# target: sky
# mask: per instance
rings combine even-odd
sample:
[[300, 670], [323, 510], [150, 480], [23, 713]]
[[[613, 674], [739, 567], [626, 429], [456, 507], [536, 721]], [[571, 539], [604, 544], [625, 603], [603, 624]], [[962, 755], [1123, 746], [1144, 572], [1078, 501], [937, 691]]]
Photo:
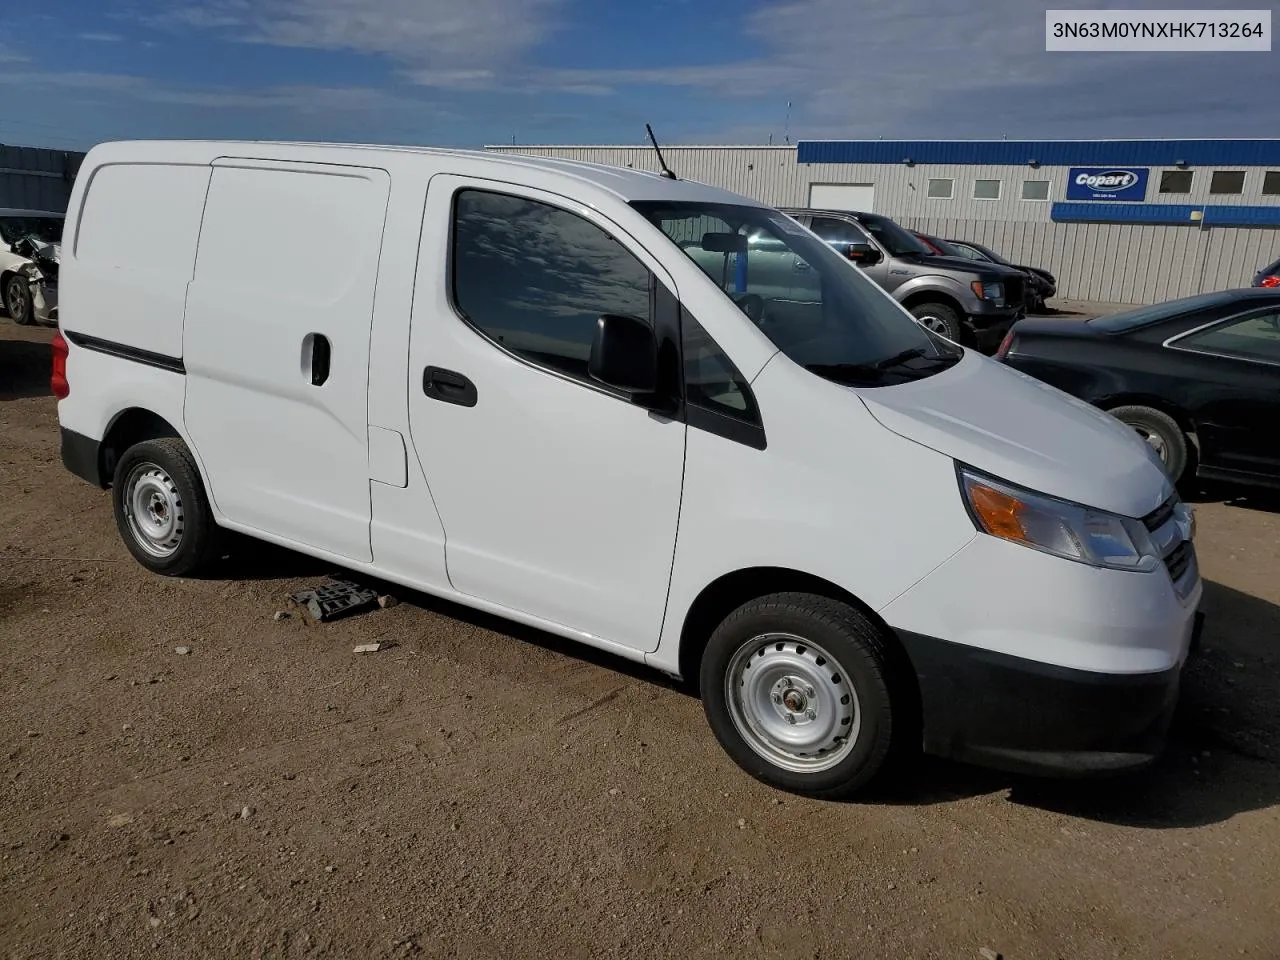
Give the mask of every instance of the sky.
[[[668, 143], [781, 143], [800, 139], [1234, 137], [1275, 136], [1280, 115], [1280, 43], [1272, 53], [1049, 53], [1044, 50], [1044, 7], [1028, 0], [876, 0], [374, 0], [49, 0], [0, 6], [0, 143], [82, 149], [102, 140], [146, 137], [295, 139], [472, 146], [488, 144], [641, 143], [646, 121]], [[1053, 7], [1165, 8], [1173, 4], [1075, 2]], [[1233, 9], [1249, 4], [1198, 1], [1199, 9]]]

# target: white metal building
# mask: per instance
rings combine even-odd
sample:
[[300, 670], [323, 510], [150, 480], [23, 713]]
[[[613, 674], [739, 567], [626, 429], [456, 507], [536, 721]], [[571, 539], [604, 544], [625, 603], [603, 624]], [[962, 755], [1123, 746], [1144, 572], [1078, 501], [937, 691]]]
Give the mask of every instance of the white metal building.
[[[906, 226], [946, 238], [975, 240], [990, 246], [1012, 261], [1047, 268], [1059, 279], [1059, 297], [1126, 303], [1149, 302], [1247, 284], [1258, 269], [1280, 258], [1280, 140], [948, 141], [876, 141], [806, 141], [793, 146], [669, 146], [662, 149], [669, 165], [682, 177], [724, 187], [775, 205], [853, 209], [887, 214]], [[649, 146], [492, 146], [488, 150], [575, 159], [657, 171], [656, 156]]]

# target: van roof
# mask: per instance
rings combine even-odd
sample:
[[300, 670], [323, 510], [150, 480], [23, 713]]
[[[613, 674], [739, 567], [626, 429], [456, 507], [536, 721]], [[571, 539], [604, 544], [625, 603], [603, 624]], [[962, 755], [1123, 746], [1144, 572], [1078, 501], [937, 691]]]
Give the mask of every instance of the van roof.
[[542, 171], [571, 177], [612, 193], [625, 201], [663, 200], [764, 206], [750, 198], [691, 180], [672, 180], [655, 173], [582, 161], [475, 150], [413, 146], [303, 141], [169, 140], [110, 141], [94, 147], [90, 154], [119, 151], [141, 159], [155, 159], [176, 148], [187, 150], [201, 146], [206, 147], [211, 161], [226, 152], [241, 153], [248, 147], [269, 151], [273, 156], [258, 159], [302, 159], [302, 154], [313, 152], [336, 154], [347, 152], [410, 155], [463, 159], [492, 166]]

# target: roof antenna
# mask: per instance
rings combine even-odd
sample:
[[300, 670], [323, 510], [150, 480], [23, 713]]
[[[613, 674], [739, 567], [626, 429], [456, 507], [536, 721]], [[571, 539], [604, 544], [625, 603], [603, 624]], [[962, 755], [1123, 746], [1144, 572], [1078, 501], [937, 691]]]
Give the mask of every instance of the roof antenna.
[[661, 176], [673, 180], [677, 180], [678, 178], [667, 165], [661, 151], [651, 127], [650, 124], [646, 123], [646, 130], [657, 155], [661, 171]]

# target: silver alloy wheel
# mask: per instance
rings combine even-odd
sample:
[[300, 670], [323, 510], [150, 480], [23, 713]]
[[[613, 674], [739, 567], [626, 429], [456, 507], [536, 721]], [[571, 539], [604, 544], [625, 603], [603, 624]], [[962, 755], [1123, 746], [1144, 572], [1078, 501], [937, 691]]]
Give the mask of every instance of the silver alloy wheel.
[[1139, 425], [1130, 424], [1131, 428], [1157, 453], [1163, 463], [1168, 464], [1169, 451], [1168, 445], [1162, 436], [1157, 433]]
[[945, 337], [949, 334], [949, 329], [947, 323], [941, 318], [930, 314], [926, 314], [916, 318], [918, 322], [930, 331]]
[[846, 670], [823, 648], [794, 634], [770, 633], [752, 638], [736, 651], [725, 674], [726, 699], [732, 724], [751, 749], [774, 765], [795, 773], [815, 773], [831, 769], [847, 757], [858, 740], [861, 717], [859, 701]]
[[27, 300], [26, 293], [26, 281], [20, 274], [10, 277], [4, 297], [5, 307], [14, 323], [22, 324], [26, 319]]
[[185, 526], [184, 512], [179, 492], [171, 477], [155, 463], [145, 462], [133, 467], [126, 479], [122, 499], [129, 529], [135, 541], [147, 554], [158, 559], [165, 559], [173, 555], [180, 546]]

